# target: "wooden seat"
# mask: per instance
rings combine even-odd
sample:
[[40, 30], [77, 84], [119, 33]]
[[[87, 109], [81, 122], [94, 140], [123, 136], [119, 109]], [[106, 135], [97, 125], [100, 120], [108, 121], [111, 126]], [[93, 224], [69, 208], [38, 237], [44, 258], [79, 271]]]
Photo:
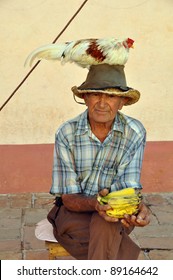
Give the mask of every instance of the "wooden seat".
[[57, 242], [55, 242], [45, 241], [45, 244], [48, 249], [49, 253], [49, 258], [50, 260], [54, 260], [58, 258], [63, 257], [70, 256], [70, 254]]
[[35, 237], [36, 235], [37, 239], [45, 241], [45, 245], [48, 250], [49, 254], [49, 259], [52, 260], [63, 257], [70, 256], [70, 255], [58, 242], [55, 238], [53, 234], [53, 228], [50, 222], [46, 219], [42, 220], [36, 224], [35, 233]]

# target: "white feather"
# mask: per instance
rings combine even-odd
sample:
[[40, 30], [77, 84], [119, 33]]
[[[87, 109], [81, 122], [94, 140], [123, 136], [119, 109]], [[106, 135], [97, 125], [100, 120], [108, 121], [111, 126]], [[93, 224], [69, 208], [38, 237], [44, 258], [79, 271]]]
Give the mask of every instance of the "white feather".
[[54, 44], [48, 44], [40, 47], [36, 49], [32, 52], [30, 53], [25, 62], [25, 66], [26, 65], [32, 66], [33, 63], [36, 58], [40, 60], [40, 59], [53, 60], [61, 60], [61, 58], [67, 44], [68, 43], [61, 43], [63, 44], [58, 44], [58, 46]]

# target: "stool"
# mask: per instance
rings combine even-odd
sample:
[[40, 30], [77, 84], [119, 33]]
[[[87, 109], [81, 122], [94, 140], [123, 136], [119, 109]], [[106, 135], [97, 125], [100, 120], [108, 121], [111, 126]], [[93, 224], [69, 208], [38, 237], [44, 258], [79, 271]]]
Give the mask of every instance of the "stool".
[[35, 231], [35, 235], [37, 239], [45, 241], [45, 245], [48, 250], [49, 254], [49, 260], [56, 260], [56, 257], [59, 257], [70, 256], [70, 255], [58, 242], [55, 238], [53, 234], [53, 228], [51, 224], [47, 219], [43, 219], [38, 223], [36, 225]]

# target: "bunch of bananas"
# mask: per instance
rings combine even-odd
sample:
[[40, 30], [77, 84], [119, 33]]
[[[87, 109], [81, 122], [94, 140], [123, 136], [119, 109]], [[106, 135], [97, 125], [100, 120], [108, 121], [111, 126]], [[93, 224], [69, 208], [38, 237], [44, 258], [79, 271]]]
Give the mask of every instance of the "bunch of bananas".
[[126, 214], [130, 215], [135, 214], [138, 212], [138, 206], [141, 201], [142, 198], [141, 193], [133, 188], [128, 188], [112, 192], [107, 195], [103, 197], [99, 195], [97, 198], [97, 199], [101, 205], [108, 204], [110, 205], [112, 209], [106, 211], [106, 214], [111, 217], [122, 218]]

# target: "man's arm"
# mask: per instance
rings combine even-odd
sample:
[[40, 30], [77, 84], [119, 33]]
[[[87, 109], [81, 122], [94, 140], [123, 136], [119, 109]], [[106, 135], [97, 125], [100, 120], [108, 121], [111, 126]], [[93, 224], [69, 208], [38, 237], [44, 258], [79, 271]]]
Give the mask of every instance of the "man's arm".
[[68, 210], [76, 212], [90, 212], [95, 211], [95, 207], [96, 207], [97, 200], [95, 196], [86, 196], [82, 194], [62, 194], [62, 198], [63, 204]]
[[[117, 222], [118, 220], [117, 218], [109, 217], [106, 213], [107, 210], [111, 209], [111, 208], [108, 204], [104, 205], [100, 205], [98, 201], [96, 196], [87, 196], [80, 194], [63, 194], [62, 196], [62, 200], [64, 205], [68, 210], [76, 212], [90, 212], [97, 211], [102, 218], [109, 222]], [[107, 195], [108, 194], [108, 190], [107, 189], [103, 189], [99, 194], [103, 196]]]

